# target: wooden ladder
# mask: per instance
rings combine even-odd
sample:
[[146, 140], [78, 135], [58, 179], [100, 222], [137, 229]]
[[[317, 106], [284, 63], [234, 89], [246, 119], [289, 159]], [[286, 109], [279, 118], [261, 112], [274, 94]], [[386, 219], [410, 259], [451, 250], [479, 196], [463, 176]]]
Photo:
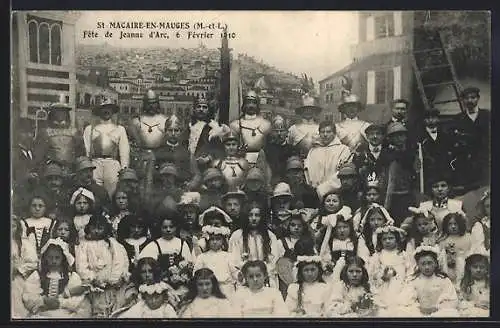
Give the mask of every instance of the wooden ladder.
[[[450, 55], [444, 44], [443, 38], [441, 32], [437, 29], [432, 29], [424, 27], [415, 29], [416, 34], [414, 47], [411, 58], [418, 89], [423, 103], [426, 110], [429, 110], [436, 105], [456, 102], [459, 109], [463, 111], [459, 96], [461, 89]], [[454, 98], [444, 100], [434, 101], [439, 88], [452, 86], [455, 96]]]

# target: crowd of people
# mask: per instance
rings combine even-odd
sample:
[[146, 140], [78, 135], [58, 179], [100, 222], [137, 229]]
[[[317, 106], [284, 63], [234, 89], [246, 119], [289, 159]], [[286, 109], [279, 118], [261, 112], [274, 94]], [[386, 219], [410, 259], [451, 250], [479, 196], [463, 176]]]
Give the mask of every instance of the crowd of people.
[[[92, 111], [97, 120], [80, 133], [70, 125], [69, 105], [55, 102], [48, 110], [48, 125], [33, 138], [32, 127], [23, 122], [15, 125], [12, 170], [11, 310], [13, 318], [107, 318], [398, 317], [489, 317], [490, 267], [489, 110], [478, 109], [479, 89], [467, 87], [460, 96], [465, 110], [454, 118], [452, 134], [441, 129], [439, 110], [426, 111], [422, 131], [408, 123], [409, 102], [399, 98], [392, 103], [392, 118], [388, 123], [374, 124], [357, 118], [363, 106], [356, 94], [345, 94], [339, 109], [345, 120], [317, 122], [322, 109], [306, 93], [302, 106], [295, 111], [302, 119], [290, 126], [286, 118], [276, 116], [270, 121], [260, 115], [258, 94], [250, 90], [244, 97], [241, 117], [227, 125], [214, 121], [215, 108], [204, 99], [195, 99], [190, 123], [186, 125], [175, 115], [168, 117], [161, 113], [158, 97], [150, 90], [144, 97], [143, 111], [125, 127], [114, 122], [117, 105], [106, 100]], [[464, 196], [479, 191], [482, 195], [470, 209], [464, 204]]]

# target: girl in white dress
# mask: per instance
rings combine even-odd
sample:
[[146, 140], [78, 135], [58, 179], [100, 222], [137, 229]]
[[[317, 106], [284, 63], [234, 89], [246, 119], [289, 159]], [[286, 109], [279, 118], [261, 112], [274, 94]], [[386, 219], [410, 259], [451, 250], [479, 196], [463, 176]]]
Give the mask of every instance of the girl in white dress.
[[234, 317], [238, 315], [233, 311], [233, 306], [227, 299], [221, 290], [219, 283], [213, 271], [207, 268], [202, 268], [197, 270], [196, 270], [190, 283], [188, 292], [179, 312], [179, 316], [182, 318], [219, 318]]
[[472, 252], [477, 253], [489, 253], [490, 251], [491, 235], [490, 237], [491, 230], [490, 207], [490, 196], [491, 198], [490, 190], [486, 190], [478, 204], [478, 207], [481, 213], [478, 219], [474, 223], [471, 230], [471, 234]]
[[245, 318], [255, 318], [274, 317], [281, 318], [291, 316], [281, 294], [277, 288], [266, 287], [266, 281], [268, 277], [267, 266], [263, 261], [259, 260], [245, 262], [241, 270], [244, 277], [245, 282], [243, 286], [237, 290], [231, 302], [236, 313], [236, 315]]
[[38, 256], [34, 247], [35, 241], [28, 242], [25, 238], [22, 238], [22, 229], [20, 221], [16, 218], [12, 218], [11, 243], [11, 312], [12, 318], [17, 319], [27, 318], [28, 312], [23, 303], [22, 297], [25, 281], [33, 272], [37, 270], [38, 262]]
[[125, 300], [123, 298], [123, 291], [130, 275], [128, 271], [129, 265], [129, 261], [125, 248], [117, 241], [112, 237], [112, 228], [106, 218], [100, 215], [93, 215], [85, 228], [86, 239], [81, 242], [76, 249], [76, 270], [82, 279], [83, 283], [90, 286], [90, 292], [89, 296], [91, 301], [93, 316], [101, 318], [110, 316], [112, 312], [122, 307]]
[[168, 301], [168, 297], [169, 287], [164, 281], [160, 281], [154, 284], [143, 284], [139, 286], [140, 299], [137, 303], [121, 314], [117, 316], [118, 318], [139, 319], [154, 319], [177, 318], [176, 312], [172, 306]]
[[365, 263], [362, 258], [355, 256], [349, 256], [343, 260], [345, 264], [342, 269], [340, 275], [340, 280], [332, 282], [329, 292], [329, 299], [326, 304], [325, 313], [325, 317], [360, 317], [373, 316], [374, 306], [372, 294], [370, 288], [368, 272], [365, 267]]
[[234, 231], [229, 240], [229, 252], [233, 258], [233, 262], [237, 268], [242, 268], [243, 264], [248, 260], [258, 260], [262, 261], [266, 264], [267, 268], [269, 283], [270, 287], [278, 288], [277, 275], [276, 276], [275, 264], [278, 258], [278, 242], [275, 234], [267, 228], [267, 210], [265, 204], [254, 201], [250, 204], [245, 218], [242, 223], [242, 228]]
[[427, 317], [458, 317], [459, 315], [457, 310], [458, 300], [457, 294], [454, 286], [451, 281], [441, 269], [442, 265], [438, 259], [441, 252], [438, 246], [419, 246], [416, 250], [414, 256], [417, 266], [417, 270], [409, 280], [409, 285], [420, 309], [421, 315]]
[[489, 270], [490, 266], [488, 254], [472, 254], [466, 259], [465, 264], [464, 276], [461, 281], [459, 295], [459, 311], [462, 317], [488, 317], [490, 314], [490, 285]]
[[81, 241], [85, 239], [85, 227], [89, 222], [90, 218], [94, 208], [95, 200], [94, 194], [90, 190], [80, 187], [73, 193], [70, 200], [70, 204], [73, 208], [74, 213], [73, 222], [76, 229], [78, 233], [78, 241]]
[[237, 279], [238, 270], [236, 268], [229, 253], [224, 249], [227, 249], [227, 239], [231, 233], [228, 227], [218, 227], [207, 225], [202, 228], [204, 239], [208, 240], [208, 250], [197, 257], [195, 261], [194, 268], [195, 271], [202, 268], [207, 268], [214, 272], [222, 292], [227, 298], [231, 298], [235, 291], [235, 283]]
[[408, 257], [404, 249], [404, 230], [393, 226], [386, 226], [377, 228], [374, 234], [375, 240], [376, 251], [369, 260], [368, 269], [370, 280], [374, 293], [374, 301], [378, 308], [378, 317], [397, 317], [418, 316], [419, 312], [412, 298], [408, 296], [406, 285], [406, 278], [413, 273], [412, 262]]
[[25, 282], [24, 290], [22, 298], [25, 305], [31, 314], [31, 317], [42, 318], [82, 318], [89, 317], [90, 313], [90, 309], [88, 305], [85, 301], [85, 289], [82, 285], [81, 277], [75, 272], [70, 270], [75, 258], [70, 254], [67, 243], [59, 239], [50, 239], [42, 249], [41, 254], [40, 269], [32, 273]]
[[299, 317], [322, 317], [325, 305], [328, 300], [329, 290], [322, 277], [323, 273], [322, 265], [320, 256], [315, 255], [313, 256], [298, 256], [296, 265], [297, 267], [297, 283], [293, 283], [288, 286], [287, 297], [285, 302], [292, 316]]
[[376, 229], [387, 225], [392, 226], [394, 223], [394, 221], [385, 208], [377, 203], [374, 203], [369, 206], [364, 215], [361, 219], [359, 227], [360, 231], [360, 235], [363, 239], [369, 252], [370, 257], [375, 253], [376, 240], [375, 233]]

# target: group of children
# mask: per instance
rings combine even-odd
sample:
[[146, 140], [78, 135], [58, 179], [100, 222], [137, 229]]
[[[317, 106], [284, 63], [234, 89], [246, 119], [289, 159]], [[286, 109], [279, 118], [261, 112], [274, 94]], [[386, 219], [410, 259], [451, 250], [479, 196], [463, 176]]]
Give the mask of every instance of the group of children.
[[[153, 229], [150, 219], [131, 211], [129, 193], [119, 190], [113, 196], [114, 213], [94, 212], [95, 195], [83, 186], [72, 194], [70, 200], [75, 215], [70, 219], [53, 219], [46, 216], [47, 199], [35, 193], [29, 198], [29, 217], [12, 219], [12, 317], [17, 318], [188, 318], [221, 317], [241, 318], [260, 317], [452, 317], [489, 316], [489, 261], [490, 193], [486, 192], [478, 203], [482, 215], [470, 225], [461, 207], [453, 208], [454, 201], [441, 188], [447, 181], [435, 181], [432, 188], [434, 199], [411, 208], [413, 215], [398, 226], [377, 199], [378, 188], [374, 185], [365, 190], [361, 209], [352, 209], [344, 204], [340, 188], [323, 195], [320, 209], [290, 209], [291, 195], [280, 193], [281, 212], [273, 214], [267, 203], [256, 198], [248, 199], [241, 191], [225, 193], [222, 204], [200, 212], [198, 192], [185, 192], [175, 213], [159, 218]], [[280, 219], [270, 222], [273, 215]]]

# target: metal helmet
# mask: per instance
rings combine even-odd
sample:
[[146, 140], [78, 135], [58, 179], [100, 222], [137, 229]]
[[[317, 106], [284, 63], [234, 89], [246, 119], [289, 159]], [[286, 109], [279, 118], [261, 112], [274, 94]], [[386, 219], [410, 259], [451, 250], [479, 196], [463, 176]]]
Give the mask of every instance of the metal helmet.
[[280, 115], [276, 115], [272, 120], [272, 126], [273, 130], [280, 130], [287, 129], [287, 123], [285, 119]]
[[146, 105], [148, 104], [159, 103], [159, 99], [155, 92], [154, 91], [150, 89], [151, 90], [148, 90], [144, 96], [143, 101], [144, 99], [144, 104]]

